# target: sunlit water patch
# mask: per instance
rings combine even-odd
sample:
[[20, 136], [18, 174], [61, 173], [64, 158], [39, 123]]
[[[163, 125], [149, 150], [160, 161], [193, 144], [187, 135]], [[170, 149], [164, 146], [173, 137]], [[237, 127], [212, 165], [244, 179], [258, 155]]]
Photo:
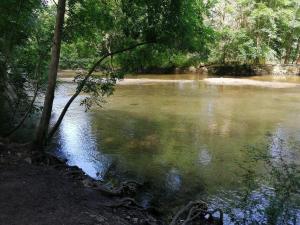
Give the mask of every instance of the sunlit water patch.
[[[84, 169], [87, 174], [96, 179], [103, 180], [104, 177], [111, 163], [111, 157], [104, 155], [101, 151], [100, 143], [97, 143], [97, 137], [93, 134], [91, 123], [92, 118], [91, 114], [85, 112], [83, 108], [79, 107], [75, 105], [71, 106], [68, 113], [60, 127], [56, 145], [57, 145], [57, 154], [64, 159], [67, 159], [68, 164], [72, 166], [77, 166]], [[71, 85], [63, 84], [57, 91], [56, 95], [62, 96], [55, 99], [53, 113], [54, 115], [52, 119], [54, 121], [57, 119], [62, 107], [70, 97], [71, 92], [75, 88]], [[79, 97], [79, 101], [83, 97]]]

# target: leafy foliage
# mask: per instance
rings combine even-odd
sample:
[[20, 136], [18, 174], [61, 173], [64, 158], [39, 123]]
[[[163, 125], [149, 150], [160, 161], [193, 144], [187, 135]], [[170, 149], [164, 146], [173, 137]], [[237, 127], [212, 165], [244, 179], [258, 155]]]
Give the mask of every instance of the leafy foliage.
[[[103, 103], [106, 103], [105, 98], [106, 97], [108, 97], [113, 94], [115, 86], [118, 80], [123, 78], [125, 74], [121, 71], [110, 70], [103, 73], [101, 76], [97, 75], [92, 75], [85, 83], [82, 91], [88, 95], [81, 101], [81, 105], [84, 105], [86, 110], [88, 110], [95, 104], [101, 107]], [[85, 74], [80, 73], [75, 77], [74, 81], [77, 82], [79, 88], [85, 78]]]
[[[4, 31], [0, 35], [0, 75], [1, 81], [0, 86], [1, 92], [0, 101], [4, 106], [1, 111], [1, 117], [5, 120], [3, 124], [11, 126], [16, 122], [16, 118], [26, 112], [31, 105], [31, 100], [35, 95], [36, 89], [42, 90], [43, 84], [45, 83], [51, 44], [52, 30], [54, 18], [44, 1], [32, 0], [27, 1], [19, 0], [5, 0], [0, 2], [0, 29]], [[32, 111], [38, 110], [38, 108], [33, 106]]]
[[193, 64], [197, 64], [190, 58], [208, 59], [209, 51], [207, 44], [212, 38], [214, 33], [204, 22], [204, 16], [208, 9], [208, 5], [204, 4], [202, 0], [184, 1], [173, 0], [155, 1], [130, 1], [126, 0], [110, 1], [70, 1], [70, 16], [66, 23], [66, 42], [63, 46], [61, 67], [65, 68], [69, 67], [76, 68], [83, 68], [89, 65], [93, 57], [127, 46], [133, 43], [145, 41], [156, 42], [156, 46], [144, 46], [123, 55], [114, 57], [113, 62], [116, 68], [127, 68], [134, 71], [155, 67], [187, 66]]
[[259, 1], [241, 0], [237, 1], [229, 0], [220, 0], [211, 10], [211, 17], [209, 17], [209, 23], [214, 27], [218, 34], [217, 42], [212, 47], [212, 56], [210, 60], [226, 63], [232, 62], [245, 63], [292, 63], [296, 62], [300, 54], [299, 50], [300, 24], [300, 1], [290, 0]]

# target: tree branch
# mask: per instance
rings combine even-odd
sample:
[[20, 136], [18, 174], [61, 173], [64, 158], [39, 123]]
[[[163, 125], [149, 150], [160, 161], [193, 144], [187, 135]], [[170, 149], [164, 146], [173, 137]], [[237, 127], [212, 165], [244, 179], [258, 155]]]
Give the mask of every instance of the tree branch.
[[129, 47], [119, 50], [109, 53], [108, 53], [103, 56], [97, 61], [94, 64], [89, 70], [85, 77], [82, 81], [77, 88], [76, 92], [73, 95], [69, 100], [63, 109], [57, 121], [53, 127], [52, 128], [48, 135], [48, 140], [50, 140], [54, 135], [61, 123], [68, 109], [72, 103], [81, 92], [85, 85], [88, 80], [91, 76], [95, 70], [102, 62], [104, 60], [108, 57], [125, 52], [147, 44], [156, 43], [153, 41], [147, 41], [149, 42], [144, 42], [138, 43]]
[[57, 8], [58, 6], [58, 5], [55, 0], [52, 0], [52, 1], [56, 6]]

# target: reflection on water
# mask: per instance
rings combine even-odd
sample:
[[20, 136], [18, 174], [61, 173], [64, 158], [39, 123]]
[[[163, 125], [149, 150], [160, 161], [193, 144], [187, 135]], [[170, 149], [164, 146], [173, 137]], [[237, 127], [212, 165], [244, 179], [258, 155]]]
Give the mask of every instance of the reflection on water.
[[[205, 198], [209, 196], [215, 196], [221, 190], [227, 192], [234, 191], [242, 185], [240, 181], [244, 171], [237, 165], [242, 162], [245, 167], [250, 166], [259, 171], [264, 171], [264, 166], [260, 163], [252, 164], [247, 154], [246, 146], [258, 143], [270, 143], [269, 137], [273, 137], [274, 146], [261, 150], [271, 155], [276, 155], [276, 136], [288, 141], [300, 139], [300, 90], [296, 88], [284, 89], [268, 89], [252, 87], [226, 86], [218, 86], [208, 85], [200, 81], [199, 77], [194, 78], [194, 82], [159, 83], [128, 85], [120, 85], [103, 109], [96, 108], [86, 114], [77, 101], [72, 106], [63, 122], [57, 138], [59, 145], [57, 150], [61, 156], [67, 158], [70, 165], [79, 165], [88, 175], [101, 179], [105, 176], [113, 176], [121, 179], [132, 178], [148, 182], [148, 188], [142, 200], [144, 205], [151, 203], [167, 208], [170, 204], [178, 206], [196, 198]], [[56, 97], [54, 112], [58, 113], [68, 96], [74, 89], [71, 84], [66, 84], [59, 87]], [[299, 149], [292, 148], [287, 150], [299, 161]]]
[[178, 170], [174, 169], [171, 169], [169, 173], [167, 175], [166, 180], [167, 188], [170, 190], [175, 191], [179, 191], [181, 186], [181, 178]]
[[[240, 169], [245, 172], [240, 179], [243, 185], [235, 191], [229, 191], [221, 193], [211, 199], [211, 205], [224, 209], [225, 213], [225, 224], [280, 224], [299, 224], [300, 220], [300, 178], [300, 170], [297, 165], [299, 161], [297, 158], [290, 158], [288, 148], [294, 145], [279, 137], [271, 136], [270, 141], [264, 148], [253, 146], [248, 149], [249, 166], [245, 167], [241, 164]], [[254, 166], [258, 163], [262, 163], [265, 167], [265, 171], [256, 170]], [[263, 151], [261, 149], [269, 149], [276, 152], [275, 154]]]
[[[99, 151], [97, 147], [97, 143], [91, 132], [90, 122], [88, 116], [82, 116], [73, 119], [68, 121], [68, 119], [63, 123], [61, 127], [60, 138], [59, 143], [61, 147], [60, 150], [62, 156], [68, 160], [69, 165], [75, 165], [81, 168], [84, 168], [85, 172], [94, 178], [99, 179], [103, 179], [105, 175], [110, 164], [110, 160]], [[77, 126], [79, 122], [80, 126]]]
[[201, 150], [199, 156], [199, 162], [204, 165], [206, 166], [210, 163], [212, 158], [209, 152], [206, 148], [205, 148]]
[[[68, 113], [71, 112], [72, 116], [66, 116], [59, 130], [59, 135], [57, 143], [58, 145], [58, 155], [63, 158], [68, 160], [68, 164], [72, 166], [77, 166], [84, 169], [87, 174], [96, 179], [103, 180], [104, 177], [111, 163], [110, 157], [103, 155], [100, 150], [97, 140], [92, 131], [91, 126], [91, 116], [82, 109], [73, 106]], [[69, 89], [66, 89], [62, 86], [58, 91], [63, 97], [55, 100], [54, 115], [57, 116], [61, 108], [68, 98], [68, 93]], [[56, 118], [52, 118], [55, 120]]]

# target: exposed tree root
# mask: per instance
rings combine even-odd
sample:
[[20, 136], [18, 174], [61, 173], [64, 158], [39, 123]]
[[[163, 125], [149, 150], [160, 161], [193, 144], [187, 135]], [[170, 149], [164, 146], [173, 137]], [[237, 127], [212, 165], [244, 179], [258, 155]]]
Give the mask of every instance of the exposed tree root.
[[171, 222], [170, 225], [186, 225], [191, 224], [197, 220], [200, 222], [210, 224], [215, 220], [213, 216], [218, 211], [220, 215], [216, 222], [221, 225], [222, 223], [223, 225], [223, 214], [222, 210], [218, 209], [215, 210], [211, 212], [208, 211], [208, 207], [206, 203], [202, 201], [191, 201], [185, 206], [176, 213]]
[[133, 209], [143, 210], [143, 209], [135, 200], [135, 199], [128, 197], [127, 197], [120, 199], [113, 203], [109, 204], [105, 204], [104, 206], [115, 208], [122, 207]]
[[209, 215], [208, 219], [211, 220], [212, 220], [216, 217], [212, 216], [217, 212], [219, 212], [219, 218], [217, 218], [217, 224], [222, 225], [223, 225], [223, 212], [222, 210], [218, 208], [219, 209], [216, 209], [210, 212], [208, 210], [207, 215]]
[[117, 188], [113, 188], [111, 189], [104, 186], [102, 184], [96, 183], [96, 187], [93, 188], [97, 190], [98, 190], [108, 195], [117, 196], [131, 195], [135, 193], [136, 193], [138, 187], [142, 185], [141, 184], [135, 181], [133, 181], [129, 180], [131, 181], [126, 181], [121, 183], [121, 185]]
[[137, 182], [138, 181], [129, 180], [121, 183], [119, 187], [115, 188], [110, 188], [101, 183], [98, 182], [91, 179], [84, 179], [83, 182], [85, 186], [90, 187], [103, 193], [104, 194], [112, 196], [128, 196], [132, 195], [136, 193], [139, 186], [141, 186], [143, 185]]
[[[112, 203], [100, 205], [103, 206], [113, 208], [114, 210], [121, 207], [125, 208], [129, 210], [132, 210], [136, 212], [139, 211], [143, 211], [144, 215], [144, 219], [139, 221], [142, 223], [138, 223], [138, 224], [153, 225], [161, 224], [156, 222], [158, 221], [152, 217], [152, 216], [148, 214], [148, 210], [150, 209], [146, 209], [140, 205], [135, 201], [135, 199], [128, 197], [124, 197]], [[138, 222], [134, 222], [134, 224], [137, 224], [137, 223]]]

